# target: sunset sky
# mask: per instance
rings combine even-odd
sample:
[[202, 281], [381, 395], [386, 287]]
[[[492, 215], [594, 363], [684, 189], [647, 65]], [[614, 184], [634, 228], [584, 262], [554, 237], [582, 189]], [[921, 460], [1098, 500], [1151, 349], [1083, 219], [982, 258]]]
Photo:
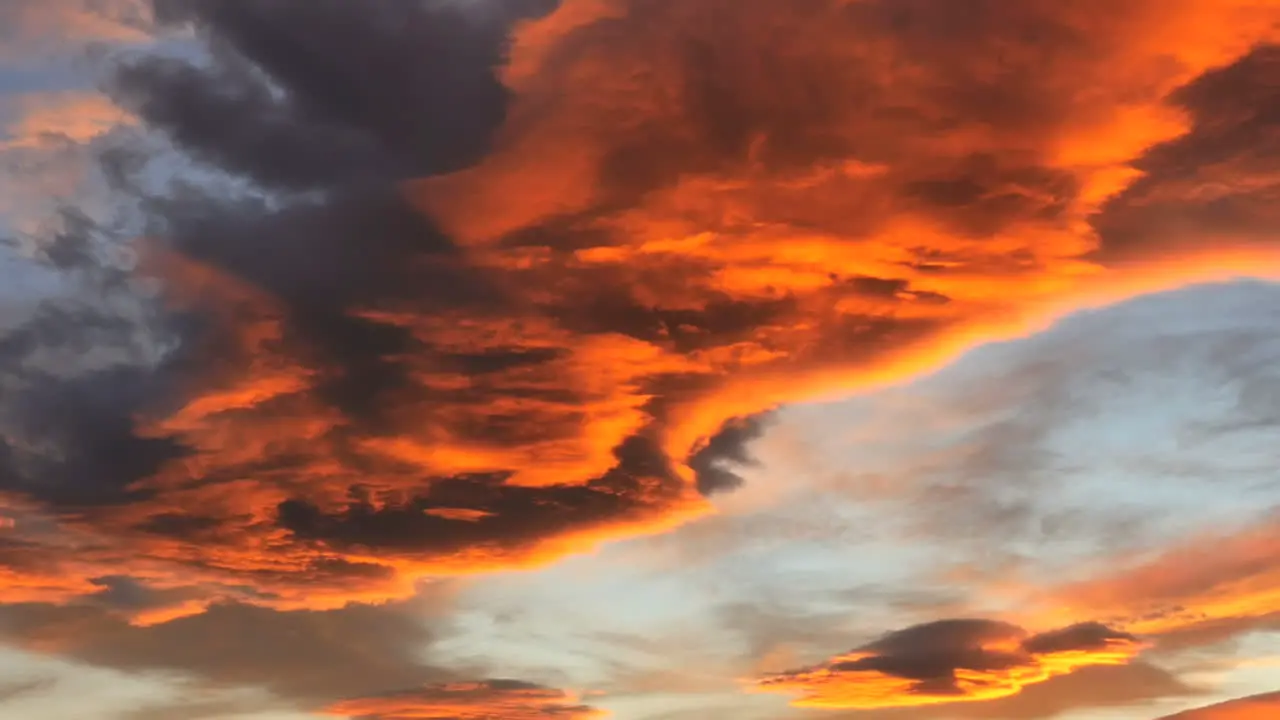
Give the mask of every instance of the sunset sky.
[[1270, 720], [1280, 710], [1280, 0], [0, 0], [0, 720]]

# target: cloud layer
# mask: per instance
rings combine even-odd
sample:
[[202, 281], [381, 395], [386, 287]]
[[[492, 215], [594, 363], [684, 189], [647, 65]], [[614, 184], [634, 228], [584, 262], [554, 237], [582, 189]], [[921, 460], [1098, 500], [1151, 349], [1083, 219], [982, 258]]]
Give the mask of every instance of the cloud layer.
[[[1273, 72], [1280, 3], [1261, 0], [790, 0], [512, 0], [506, 3], [156, 0], [155, 23], [195, 35], [188, 53], [159, 47], [117, 57], [92, 115], [27, 113], [13, 146], [100, 134], [95, 118], [129, 117], [169, 154], [125, 142], [102, 155], [103, 172], [140, 211], [141, 233], [84, 218], [41, 249], [45, 262], [94, 291], [89, 301], [51, 302], [0, 343], [0, 603], [91, 606], [143, 627], [242, 605], [301, 613], [411, 596], [424, 578], [530, 566], [594, 548], [604, 541], [667, 530], [713, 510], [707, 496], [735, 489], [765, 414], [784, 403], [850, 392], [914, 376], [985, 340], [1029, 332], [1069, 310], [1237, 274], [1276, 278]], [[818, 667], [767, 679], [761, 687], [801, 693], [801, 705], [872, 707], [1000, 697], [1081, 667], [1128, 661], [1139, 645], [1127, 632], [1170, 632], [1123, 616], [1105, 586], [1063, 588], [1083, 616], [1109, 620], [1039, 635], [996, 623], [943, 623], [902, 632]], [[396, 719], [434, 702], [560, 702], [539, 689], [482, 684], [351, 702], [366, 715]], [[1255, 564], [1275, 548], [1266, 529], [1229, 547], [1241, 574], [1195, 587], [1266, 607], [1275, 591]], [[1172, 608], [1192, 592], [1186, 563], [1141, 575], [1155, 605]]]

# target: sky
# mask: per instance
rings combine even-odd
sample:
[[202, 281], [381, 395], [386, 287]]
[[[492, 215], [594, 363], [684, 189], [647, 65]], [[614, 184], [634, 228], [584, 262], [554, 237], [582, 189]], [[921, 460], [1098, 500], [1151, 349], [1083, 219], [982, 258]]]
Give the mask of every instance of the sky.
[[0, 720], [703, 720], [1258, 720], [1280, 716], [1280, 175], [1280, 0], [0, 0]]

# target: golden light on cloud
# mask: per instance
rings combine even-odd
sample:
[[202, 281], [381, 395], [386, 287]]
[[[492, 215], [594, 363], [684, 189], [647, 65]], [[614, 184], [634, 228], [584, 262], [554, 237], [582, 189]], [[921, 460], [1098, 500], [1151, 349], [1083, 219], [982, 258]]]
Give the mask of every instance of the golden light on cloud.
[[1280, 711], [1280, 691], [1232, 700], [1218, 704], [1195, 709], [1165, 717], [1158, 720], [1268, 720], [1277, 716]]
[[[1184, 163], [1156, 161], [1226, 133], [1191, 88], [1275, 39], [1280, 3], [1257, 0], [1030, 0], [1013, 4], [969, 0], [688, 0], [661, 2], [577, 0], [478, 19], [461, 10], [382, 2], [375, 23], [340, 4], [224, 4], [195, 0], [172, 11], [238, 53], [236, 62], [144, 56], [127, 60], [107, 85], [122, 108], [202, 164], [279, 198], [277, 205], [189, 192], [148, 204], [156, 231], [144, 253], [147, 277], [161, 279], [179, 348], [167, 365], [64, 385], [29, 369], [14, 383], [22, 412], [2, 432], [17, 473], [0, 491], [41, 504], [61, 531], [84, 542], [74, 557], [22, 519], [3, 532], [60, 561], [40, 569], [5, 559], [10, 588], [69, 603], [92, 591], [92, 578], [124, 571], [181, 600], [138, 614], [143, 623], [228, 598], [282, 608], [325, 608], [410, 595], [419, 579], [540, 564], [620, 538], [667, 530], [713, 510], [705, 496], [735, 484], [717, 463], [741, 451], [713, 441], [736, 421], [791, 402], [852, 393], [922, 375], [986, 341], [1032, 332], [1073, 310], [1228, 276], [1280, 276], [1279, 239], [1261, 201], [1244, 208], [1230, 233], [1148, 237], [1139, 231], [1163, 197], [1190, 198]], [[1035, 657], [1001, 671], [959, 668], [957, 694], [999, 694], [1108, 655]], [[90, 111], [31, 121], [30, 131], [88, 137], [101, 128]], [[284, 55], [271, 39], [300, 25], [316, 36]], [[331, 58], [367, 58], [357, 78]], [[79, 424], [49, 423], [50, 407]]]
[[151, 39], [146, 29], [151, 16], [149, 3], [144, 0], [47, 0], [43, 2], [9, 2], [0, 8], [0, 55], [0, 62], [30, 62], [34, 58], [44, 59], [51, 55], [62, 54], [75, 55], [88, 43], [140, 43]]
[[835, 657], [814, 667], [766, 676], [754, 682], [753, 691], [795, 695], [794, 707], [838, 709], [880, 709], [994, 700], [1016, 695], [1026, 687], [1091, 666], [1120, 665], [1130, 662], [1144, 647], [1137, 638], [1094, 623], [1033, 635], [1015, 626], [984, 620], [953, 620], [931, 623], [892, 633], [860, 650]]

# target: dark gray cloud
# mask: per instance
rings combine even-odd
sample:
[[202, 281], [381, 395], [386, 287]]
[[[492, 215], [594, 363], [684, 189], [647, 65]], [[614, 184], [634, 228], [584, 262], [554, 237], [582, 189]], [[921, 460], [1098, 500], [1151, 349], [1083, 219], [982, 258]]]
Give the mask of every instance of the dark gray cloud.
[[499, 717], [509, 720], [591, 720], [606, 716], [602, 711], [579, 702], [563, 691], [527, 682], [507, 679], [492, 679], [458, 684], [424, 686], [413, 690], [349, 699], [326, 708], [328, 715], [344, 715], [361, 720], [410, 720], [433, 717], [442, 720]]
[[[302, 541], [319, 540], [336, 549], [379, 548], [385, 552], [411, 555], [427, 552], [445, 557], [472, 547], [486, 547], [490, 552], [517, 549], [565, 528], [592, 528], [639, 517], [635, 498], [644, 496], [650, 483], [661, 479], [673, 494], [679, 483], [664, 455], [642, 438], [633, 438], [617, 449], [618, 467], [584, 484], [542, 488], [525, 488], [508, 484], [502, 475], [480, 475], [439, 478], [403, 503], [375, 506], [358, 496], [339, 513], [326, 512], [303, 500], [287, 500], [278, 507], [279, 524]], [[483, 517], [461, 519], [431, 512], [440, 509], [474, 509], [484, 513]]]
[[1276, 130], [1280, 125], [1280, 92], [1273, 81], [1280, 64], [1280, 46], [1265, 44], [1225, 67], [1208, 72], [1176, 92], [1171, 99], [1189, 113], [1193, 122], [1190, 133], [1152, 149], [1135, 164], [1145, 175], [1111, 202], [1093, 221], [1101, 236], [1100, 258], [1113, 261], [1181, 247], [1193, 249], [1208, 236], [1225, 245], [1247, 243], [1268, 245], [1275, 242], [1276, 202], [1280, 192], [1273, 170], [1280, 153]]
[[491, 135], [504, 118], [508, 92], [493, 74], [505, 57], [508, 31], [514, 21], [553, 10], [556, 0], [503, 1], [484, 11], [468, 9], [464, 3], [375, 0], [356, 4], [339, 0], [227, 3], [210, 0], [156, 0], [156, 11], [162, 24], [192, 24], [209, 39], [217, 57], [211, 64], [160, 56], [143, 57], [121, 66], [110, 88], [154, 127], [169, 132], [179, 144], [211, 164], [267, 185], [298, 188], [327, 187], [361, 181], [420, 177], [467, 166], [487, 149]]
[[1194, 709], [1157, 719], [1158, 720], [1229, 720], [1236, 718], [1262, 717], [1280, 711], [1280, 691], [1276, 691], [1249, 696]]

